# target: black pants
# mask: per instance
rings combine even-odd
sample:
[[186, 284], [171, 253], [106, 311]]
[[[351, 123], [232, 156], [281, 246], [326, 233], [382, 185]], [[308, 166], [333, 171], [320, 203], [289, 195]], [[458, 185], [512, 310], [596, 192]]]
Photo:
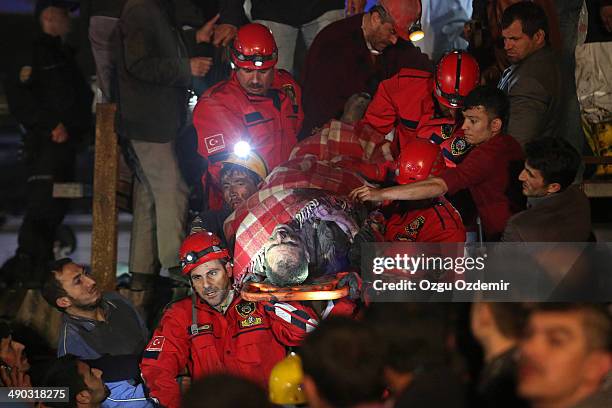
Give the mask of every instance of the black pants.
[[21, 270], [16, 278], [20, 280], [26, 278], [25, 274], [40, 274], [45, 272], [49, 261], [53, 260], [53, 245], [57, 228], [61, 224], [66, 213], [68, 204], [67, 199], [61, 199], [53, 198], [53, 182], [68, 182], [73, 180], [76, 151], [73, 143], [66, 143], [58, 144], [46, 140], [35, 147], [26, 145], [26, 161], [28, 173], [27, 186], [27, 203], [24, 219], [19, 231], [17, 256], [27, 262], [29, 270]]

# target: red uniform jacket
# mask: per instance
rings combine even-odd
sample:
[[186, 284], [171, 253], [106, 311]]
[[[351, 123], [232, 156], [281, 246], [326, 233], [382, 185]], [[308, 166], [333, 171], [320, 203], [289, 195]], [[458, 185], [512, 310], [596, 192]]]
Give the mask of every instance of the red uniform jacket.
[[414, 202], [394, 202], [389, 210], [393, 211], [386, 224], [385, 241], [392, 241], [423, 242], [465, 242], [466, 236], [465, 229], [460, 215], [456, 209], [443, 197], [439, 197], [429, 206], [422, 208], [405, 209]]
[[247, 140], [265, 161], [269, 170], [288, 159], [292, 149], [297, 142], [297, 134], [301, 127], [303, 119], [303, 113], [301, 105], [301, 90], [290, 74], [282, 70], [276, 70], [274, 80], [270, 90], [266, 96], [249, 95], [240, 85], [234, 72], [229, 80], [220, 83], [207, 90], [199, 100], [193, 114], [193, 120], [198, 136], [198, 153], [206, 158], [225, 152], [232, 152], [234, 144], [240, 140]]
[[287, 355], [285, 346], [297, 346], [317, 324], [316, 315], [310, 308], [298, 303], [262, 303], [247, 302], [236, 296], [224, 315], [199, 299], [196, 304], [198, 329], [195, 335], [191, 335], [192, 315], [192, 298], [185, 298], [171, 305], [164, 314], [161, 321], [144, 353], [141, 365], [142, 375], [152, 397], [157, 398], [164, 407], [171, 408], [178, 408], [180, 404], [179, 388], [175, 378], [186, 366], [194, 379], [216, 372], [225, 372], [245, 377], [267, 388], [269, 375], [274, 365]]
[[358, 126], [369, 125], [382, 134], [387, 134], [395, 129], [394, 143], [399, 147], [413, 140], [416, 136], [419, 123], [422, 119], [432, 117], [434, 110], [433, 100], [431, 94], [434, 86], [432, 74], [428, 72], [409, 68], [403, 68], [394, 76], [381, 82], [363, 118]]
[[442, 151], [445, 161], [446, 167], [453, 167], [462, 162], [472, 147], [464, 138], [464, 133], [459, 123], [458, 125], [454, 118], [442, 117], [439, 118], [433, 117], [421, 120], [418, 126], [417, 133], [417, 137], [429, 139], [439, 145]]

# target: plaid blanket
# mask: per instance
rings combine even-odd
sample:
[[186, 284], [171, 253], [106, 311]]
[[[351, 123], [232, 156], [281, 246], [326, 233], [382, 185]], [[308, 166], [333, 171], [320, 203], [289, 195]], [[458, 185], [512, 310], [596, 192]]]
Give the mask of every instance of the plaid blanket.
[[[289, 161], [275, 168], [267, 178], [261, 190], [252, 196], [225, 221], [224, 228], [225, 237], [235, 236], [234, 257], [234, 279], [238, 285], [245, 273], [253, 271], [255, 260], [260, 256], [264, 244], [278, 224], [288, 224], [304, 213], [304, 209], [312, 205], [317, 196], [334, 196], [347, 204], [349, 200], [342, 198], [358, 187], [368, 182], [352, 169], [333, 165], [343, 158], [351, 158], [369, 162], [373, 160], [384, 160], [390, 156], [389, 144], [382, 135], [368, 129], [356, 131], [352, 126], [333, 120], [318, 133], [302, 141], [294, 148]], [[303, 189], [323, 190], [315, 194], [303, 194]]]

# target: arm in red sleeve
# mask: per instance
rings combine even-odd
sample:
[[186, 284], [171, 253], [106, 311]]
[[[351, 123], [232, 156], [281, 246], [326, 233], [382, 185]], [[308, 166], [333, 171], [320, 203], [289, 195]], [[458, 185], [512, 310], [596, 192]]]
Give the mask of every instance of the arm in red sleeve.
[[362, 124], [368, 123], [376, 130], [381, 133], [386, 134], [393, 130], [396, 124], [398, 116], [398, 108], [392, 98], [388, 88], [397, 82], [397, 76], [383, 82], [381, 82], [362, 120]]
[[308, 306], [295, 302], [265, 302], [264, 309], [266, 313], [270, 318], [272, 330], [277, 340], [282, 344], [286, 346], [297, 346], [301, 344], [307, 334], [315, 329], [318, 324], [318, 320], [314, 311]]
[[465, 160], [455, 167], [446, 169], [439, 177], [446, 183], [448, 190], [448, 194], [454, 194], [459, 191], [481, 183], [494, 172], [496, 163], [484, 152], [478, 147], [469, 153]]
[[150, 391], [150, 395], [158, 400], [165, 408], [180, 408], [180, 392], [176, 378], [186, 365], [190, 354], [190, 344], [188, 330], [188, 323], [184, 322], [185, 318], [181, 318], [184, 313], [174, 305], [164, 315], [150, 342], [144, 352], [140, 366], [144, 382]]

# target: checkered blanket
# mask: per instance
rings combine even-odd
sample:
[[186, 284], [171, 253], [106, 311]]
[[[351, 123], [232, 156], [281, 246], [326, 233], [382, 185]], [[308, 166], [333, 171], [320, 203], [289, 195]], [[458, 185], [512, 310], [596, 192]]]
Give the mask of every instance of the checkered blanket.
[[[289, 161], [275, 168], [267, 178], [261, 190], [252, 196], [225, 221], [224, 230], [226, 237], [236, 236], [234, 250], [234, 278], [236, 283], [240, 283], [243, 276], [253, 270], [253, 263], [261, 253], [264, 244], [278, 224], [287, 224], [303, 216], [308, 207], [327, 200], [320, 200], [321, 196], [335, 196], [342, 202], [349, 203], [348, 199], [341, 198], [368, 182], [351, 169], [334, 165], [340, 158], [351, 158], [364, 161], [383, 160], [390, 155], [388, 144], [380, 134], [368, 130], [356, 132], [352, 126], [336, 121], [331, 121], [321, 131], [299, 143], [294, 149]], [[304, 194], [303, 189], [323, 190], [318, 193]], [[351, 236], [355, 232], [351, 225]]]

